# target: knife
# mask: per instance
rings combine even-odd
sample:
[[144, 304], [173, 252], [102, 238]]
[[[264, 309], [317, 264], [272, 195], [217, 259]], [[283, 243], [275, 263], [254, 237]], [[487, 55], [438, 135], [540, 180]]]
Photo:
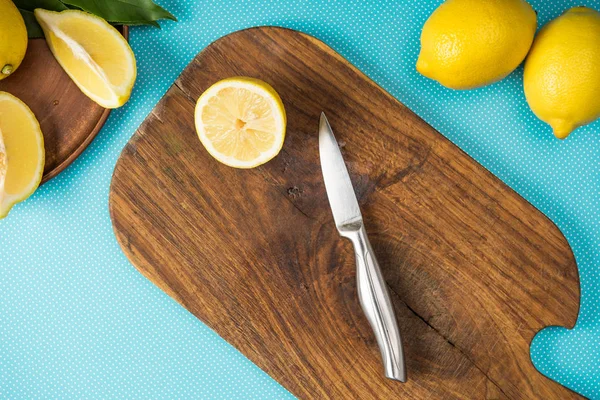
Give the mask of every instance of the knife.
[[374, 254], [363, 225], [363, 220], [355, 193], [345, 164], [337, 142], [325, 114], [321, 112], [319, 132], [319, 149], [321, 166], [327, 194], [336, 226], [341, 236], [351, 240], [355, 251], [357, 271], [357, 284], [359, 299], [363, 310], [374, 332], [382, 357], [386, 377], [406, 383], [406, 370], [402, 344], [399, 330], [389, 294], [379, 266]]

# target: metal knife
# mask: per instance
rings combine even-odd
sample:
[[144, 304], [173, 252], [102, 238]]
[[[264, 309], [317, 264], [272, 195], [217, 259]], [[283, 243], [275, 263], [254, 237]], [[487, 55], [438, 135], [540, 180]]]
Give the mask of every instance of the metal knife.
[[321, 166], [327, 194], [336, 226], [341, 236], [351, 240], [355, 251], [357, 270], [357, 285], [360, 303], [365, 314], [373, 330], [379, 346], [383, 362], [386, 377], [406, 383], [406, 370], [401, 339], [397, 323], [388, 291], [379, 266], [374, 254], [363, 225], [363, 221], [356, 196], [339, 147], [325, 114], [321, 112], [319, 134], [319, 149]]

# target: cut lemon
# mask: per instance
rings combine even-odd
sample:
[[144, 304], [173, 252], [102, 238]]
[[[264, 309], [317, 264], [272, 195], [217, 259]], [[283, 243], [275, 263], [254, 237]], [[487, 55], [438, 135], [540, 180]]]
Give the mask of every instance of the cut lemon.
[[43, 138], [38, 121], [27, 105], [17, 98], [7, 92], [0, 92], [0, 219], [6, 216], [14, 204], [24, 200], [32, 194], [38, 187], [42, 177], [45, 155]]
[[134, 55], [128, 43], [118, 31], [104, 20], [94, 15], [78, 10], [69, 10], [58, 12], [36, 9], [34, 13], [45, 34], [46, 40], [54, 56], [62, 67], [84, 94], [104, 108], [116, 108], [121, 106], [129, 99], [137, 74]]
[[195, 112], [195, 122], [198, 135], [205, 148], [215, 159], [229, 166], [237, 168], [253, 168], [265, 163], [275, 157], [280, 151], [284, 142], [286, 127], [286, 113], [281, 99], [275, 90], [268, 84], [257, 79], [245, 77], [234, 77], [219, 81], [204, 92], [197, 101]]

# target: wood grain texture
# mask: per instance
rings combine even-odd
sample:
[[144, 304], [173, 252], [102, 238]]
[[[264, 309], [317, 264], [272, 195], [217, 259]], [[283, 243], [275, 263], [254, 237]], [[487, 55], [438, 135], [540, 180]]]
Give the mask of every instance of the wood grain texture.
[[[538, 331], [547, 325], [573, 326], [578, 312], [579, 290], [577, 270], [572, 251], [558, 229], [541, 213], [323, 43], [307, 35], [285, 29], [263, 27], [236, 32], [213, 43], [192, 61], [131, 139], [119, 159], [111, 185], [110, 210], [117, 239], [130, 260], [146, 276], [300, 398], [372, 399], [568, 399], [578, 395], [537, 373], [529, 357], [529, 343]], [[318, 123], [320, 111], [325, 111], [340, 143], [363, 211], [366, 227], [390, 289], [405, 346], [409, 381], [404, 384], [384, 379], [377, 344], [359, 306], [356, 291], [354, 258], [351, 244], [340, 239], [335, 228], [324, 189], [318, 155]], [[252, 76], [269, 82], [281, 94], [288, 116], [288, 131], [282, 153], [268, 164], [252, 170], [237, 170], [218, 163], [203, 149], [195, 133], [193, 114], [196, 98], [216, 80], [237, 75]]]
[[[83, 94], [54, 58], [44, 39], [31, 39], [28, 44], [27, 53], [21, 65], [14, 74], [0, 82], [0, 91], [9, 92], [24, 101], [31, 109], [39, 121], [44, 138], [46, 154], [44, 171], [42, 182], [45, 182], [59, 174], [77, 158], [93, 140], [104, 124], [110, 112], [97, 104]], [[125, 26], [117, 28], [128, 38], [128, 28]]]

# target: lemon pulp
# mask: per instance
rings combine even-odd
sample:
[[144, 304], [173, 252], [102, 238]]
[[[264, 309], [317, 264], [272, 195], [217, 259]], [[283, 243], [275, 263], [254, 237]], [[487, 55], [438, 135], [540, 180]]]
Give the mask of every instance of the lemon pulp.
[[127, 42], [117, 30], [105, 21], [91, 14], [76, 10], [69, 10], [61, 12], [55, 12], [39, 9], [35, 9], [35, 15], [45, 33], [46, 39], [55, 57], [66, 72], [86, 95], [105, 108], [115, 108], [124, 104], [129, 98], [137, 74], [135, 60], [133, 53]]

